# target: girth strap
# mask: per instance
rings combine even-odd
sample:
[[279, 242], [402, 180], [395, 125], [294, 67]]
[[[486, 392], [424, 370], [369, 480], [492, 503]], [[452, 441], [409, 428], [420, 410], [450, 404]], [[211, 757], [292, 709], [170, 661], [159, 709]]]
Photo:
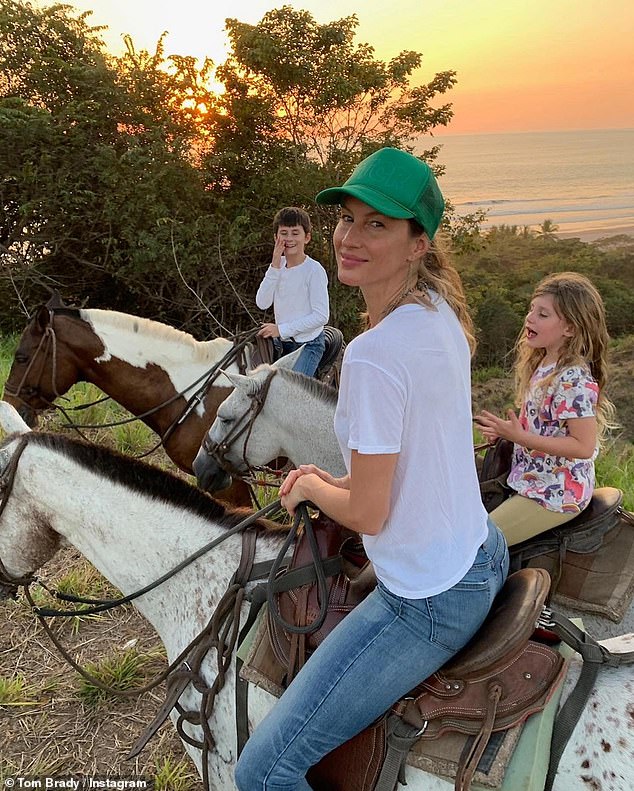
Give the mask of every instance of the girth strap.
[[374, 791], [394, 791], [398, 783], [406, 785], [405, 774], [405, 765], [409, 752], [420, 736], [422, 730], [408, 724], [398, 715], [392, 714], [388, 716], [386, 727], [387, 733], [386, 756], [378, 779]]
[[[240, 672], [244, 662], [236, 655], [235, 688], [235, 700], [237, 747], [237, 756], [239, 757], [249, 737], [248, 710], [248, 682], [242, 678]], [[240, 633], [238, 640], [239, 646], [243, 641], [256, 620], [257, 616], [266, 600], [266, 584], [259, 584], [253, 590], [250, 609], [247, 619]]]

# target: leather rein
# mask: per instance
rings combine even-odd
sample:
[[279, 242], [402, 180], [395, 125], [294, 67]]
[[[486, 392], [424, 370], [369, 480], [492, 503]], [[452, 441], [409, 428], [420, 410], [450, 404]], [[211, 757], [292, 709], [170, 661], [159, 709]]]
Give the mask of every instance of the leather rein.
[[[33, 574], [18, 576], [10, 575], [0, 557], [0, 585], [6, 586], [16, 594], [21, 586], [32, 610], [65, 661], [93, 685], [119, 697], [137, 696], [154, 688], [165, 680], [167, 684], [166, 699], [157, 714], [128, 754], [128, 759], [137, 756], [158, 730], [174, 707], [178, 712], [176, 727], [182, 739], [202, 751], [203, 783], [210, 790], [207, 755], [216, 745], [208, 723], [218, 692], [223, 688], [237, 642], [240, 635], [240, 614], [248, 582], [268, 579], [274, 561], [254, 564], [257, 529], [250, 529], [258, 518], [279, 510], [280, 501], [276, 500], [243, 520], [199, 549], [156, 580], [131, 594], [110, 600], [85, 599], [51, 590]], [[120, 690], [108, 686], [82, 668], [62, 645], [46, 621], [47, 617], [69, 617], [96, 614], [125, 604], [156, 588], [230, 537], [242, 533], [242, 551], [239, 565], [207, 624], [160, 674], [142, 687]], [[0, 518], [7, 506], [22, 453], [28, 444], [28, 437], [22, 437], [8, 464], [0, 473]], [[62, 611], [36, 606], [30, 591], [30, 585], [36, 582], [59, 600], [92, 605], [88, 608]], [[187, 711], [178, 700], [190, 683], [201, 693], [201, 703], [198, 711]], [[210, 685], [203, 675], [202, 664], [209, 651], [214, 648], [217, 653], [217, 673]], [[183, 722], [200, 726], [203, 732], [202, 740], [194, 739], [183, 730]], [[296, 519], [295, 532], [300, 517], [310, 522], [304, 507]], [[289, 546], [285, 541], [282, 552]]]

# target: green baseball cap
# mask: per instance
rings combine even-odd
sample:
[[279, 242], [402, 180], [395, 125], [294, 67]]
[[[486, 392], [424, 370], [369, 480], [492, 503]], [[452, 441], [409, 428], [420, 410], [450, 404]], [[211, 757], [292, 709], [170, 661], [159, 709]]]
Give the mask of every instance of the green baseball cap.
[[321, 205], [342, 203], [347, 195], [355, 197], [386, 216], [404, 219], [413, 218], [422, 226], [430, 239], [434, 237], [440, 223], [444, 209], [444, 200], [432, 170], [427, 164], [409, 153], [398, 149], [386, 147], [377, 151], [360, 162], [342, 186], [325, 189], [316, 195], [316, 202]]

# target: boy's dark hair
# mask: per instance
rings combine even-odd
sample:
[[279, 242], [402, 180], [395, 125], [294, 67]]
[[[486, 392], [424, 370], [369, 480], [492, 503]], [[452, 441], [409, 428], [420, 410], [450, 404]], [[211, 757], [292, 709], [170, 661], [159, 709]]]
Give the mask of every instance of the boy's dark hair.
[[281, 226], [290, 227], [297, 226], [301, 226], [308, 235], [311, 231], [311, 221], [307, 212], [301, 208], [295, 207], [286, 207], [279, 210], [274, 217], [273, 224], [274, 234], [276, 234]]

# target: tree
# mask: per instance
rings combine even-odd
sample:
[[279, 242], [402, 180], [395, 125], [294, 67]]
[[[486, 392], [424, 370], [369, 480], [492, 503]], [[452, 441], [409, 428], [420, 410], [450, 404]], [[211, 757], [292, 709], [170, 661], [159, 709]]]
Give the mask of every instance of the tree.
[[551, 241], [556, 239], [556, 233], [558, 232], [559, 228], [551, 219], [545, 219], [536, 232], [537, 236], [542, 239]]
[[[283, 205], [297, 204], [309, 208], [315, 224], [312, 253], [335, 272], [330, 246], [334, 214], [332, 209], [317, 209], [313, 196], [323, 187], [342, 182], [364, 156], [385, 145], [413, 150], [420, 136], [448, 123], [453, 114], [449, 103], [434, 107], [434, 102], [456, 83], [455, 71], [437, 73], [428, 84], [411, 87], [412, 76], [423, 60], [420, 53], [403, 51], [387, 63], [375, 58], [371, 45], [354, 43], [358, 21], [355, 15], [319, 25], [310, 13], [286, 6], [267, 12], [256, 26], [228, 18], [226, 25], [231, 48], [228, 60], [217, 69], [216, 78], [224, 84], [225, 92], [218, 100], [218, 112], [209, 119], [213, 149], [203, 163], [210, 186], [210, 213], [227, 218], [223, 240], [247, 236], [249, 243], [236, 250], [225, 244], [222, 249], [232, 272], [251, 299], [271, 250], [271, 217]], [[332, 319], [350, 331], [360, 304], [331, 278]], [[440, 148], [435, 146], [420, 154], [433, 163]]]
[[[88, 24], [88, 16], [61, 4], [38, 10], [30, 4], [3, 0], [0, 7], [0, 235], [3, 272], [30, 306], [45, 286], [59, 288], [67, 300], [85, 301], [89, 297], [97, 304], [165, 316], [171, 293], [170, 282], [177, 278], [171, 253], [172, 230], [161, 221], [168, 218], [179, 227], [199, 218], [204, 190], [192, 156], [199, 133], [191, 107], [211, 102], [187, 58], [173, 62], [171, 73], [166, 72], [161, 40], [154, 54], [136, 53], [130, 43], [126, 56], [115, 60], [105, 53], [98, 29]], [[12, 287], [3, 290], [1, 308], [16, 299]]]

